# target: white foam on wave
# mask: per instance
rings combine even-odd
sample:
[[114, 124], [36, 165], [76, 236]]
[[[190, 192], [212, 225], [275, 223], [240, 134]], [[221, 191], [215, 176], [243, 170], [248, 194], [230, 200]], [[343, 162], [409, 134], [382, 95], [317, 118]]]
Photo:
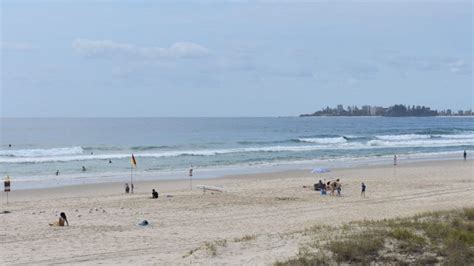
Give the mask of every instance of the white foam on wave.
[[381, 135], [375, 136], [376, 139], [381, 140], [392, 141], [409, 140], [426, 139], [430, 139], [431, 137], [430, 135], [426, 135], [410, 134], [403, 134], [401, 135]]
[[[238, 148], [228, 149], [202, 150], [176, 151], [168, 151], [153, 153], [135, 153], [135, 157], [146, 157], [151, 158], [170, 157], [174, 157], [187, 155], [192, 156], [212, 156], [222, 154], [256, 152], [273, 152], [296, 151], [309, 151], [324, 148], [323, 146], [318, 146], [313, 145], [309, 146], [281, 146], [259, 147]], [[92, 160], [97, 160], [120, 159], [129, 158], [131, 154], [100, 154], [98, 155], [86, 155], [64, 156], [40, 157], [29, 157], [24, 158], [20, 157], [0, 158], [0, 163], [33, 163], [56, 162], [81, 161]]]
[[[386, 135], [378, 136], [374, 139], [366, 142], [352, 141], [349, 142], [342, 137], [310, 138], [301, 138], [300, 141], [310, 143], [305, 145], [249, 147], [222, 149], [184, 150], [172, 150], [155, 152], [135, 153], [136, 157], [154, 158], [186, 156], [214, 156], [222, 154], [262, 152], [300, 152], [322, 150], [350, 150], [365, 149], [398, 148], [437, 147], [452, 147], [468, 145], [474, 145], [474, 134], [442, 135], [438, 135], [434, 139], [429, 135], [406, 134], [404, 135]], [[67, 147], [65, 148], [43, 149], [17, 150], [6, 150], [0, 151], [0, 163], [36, 163], [59, 162], [81, 161], [96, 160], [122, 159], [129, 158], [131, 153], [118, 153], [90, 155], [84, 154], [82, 147]]]
[[455, 135], [433, 135], [433, 137], [443, 138], [448, 139], [474, 139], [474, 134], [457, 134]]
[[374, 147], [415, 147], [413, 148], [420, 147], [442, 147], [455, 146], [470, 145], [474, 145], [474, 139], [431, 139], [427, 140], [419, 139], [418, 140], [414, 139], [415, 140], [396, 141], [372, 140], [367, 142], [368, 145]]
[[75, 155], [84, 153], [82, 147], [76, 146], [74, 147], [53, 148], [49, 149], [32, 149], [10, 150], [0, 150], [0, 156], [17, 157], [24, 157], [28, 158], [35, 157], [48, 157], [52, 156]]
[[327, 138], [298, 138], [298, 141], [303, 142], [311, 143], [326, 144], [335, 144], [344, 143], [348, 141], [342, 137], [329, 137]]

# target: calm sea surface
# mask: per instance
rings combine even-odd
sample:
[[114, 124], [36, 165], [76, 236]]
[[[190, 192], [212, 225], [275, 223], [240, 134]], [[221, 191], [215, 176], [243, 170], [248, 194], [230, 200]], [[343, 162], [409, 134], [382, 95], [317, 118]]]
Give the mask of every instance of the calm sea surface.
[[16, 188], [44, 187], [107, 181], [128, 181], [130, 173], [130, 155], [134, 154], [139, 165], [134, 174], [136, 179], [187, 178], [187, 169], [193, 164], [196, 178], [235, 173], [237, 171], [255, 171], [316, 166], [348, 165], [380, 161], [389, 162], [394, 154], [399, 155], [400, 160], [407, 158], [436, 158], [461, 157], [463, 150], [474, 151], [474, 118], [464, 117], [402, 118], [365, 117], [307, 117], [303, 118], [88, 118], [21, 119], [5, 118], [1, 119], [0, 175], [11, 175]]

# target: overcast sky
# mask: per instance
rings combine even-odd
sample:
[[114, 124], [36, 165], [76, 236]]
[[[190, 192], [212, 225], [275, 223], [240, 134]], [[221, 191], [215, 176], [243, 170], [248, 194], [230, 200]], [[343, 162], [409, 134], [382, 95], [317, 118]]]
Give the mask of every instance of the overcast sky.
[[417, 3], [381, 2], [330, 3], [326, 2], [300, 4], [288, 3], [208, 3], [131, 1], [1, 1], [1, 116], [58, 117], [187, 116], [283, 116], [312, 112], [328, 105], [389, 105], [399, 103], [427, 105], [436, 108], [470, 109], [473, 104], [472, 2], [421, 2]]

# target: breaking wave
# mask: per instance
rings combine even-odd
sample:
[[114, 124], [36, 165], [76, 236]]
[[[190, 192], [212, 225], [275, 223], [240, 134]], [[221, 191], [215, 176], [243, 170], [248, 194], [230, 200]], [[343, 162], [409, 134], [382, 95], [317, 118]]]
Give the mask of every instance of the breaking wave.
[[76, 146], [74, 147], [55, 148], [47, 149], [31, 149], [9, 150], [0, 150], [0, 156], [13, 157], [46, 157], [53, 156], [76, 155], [84, 153], [82, 147]]
[[298, 141], [301, 142], [311, 143], [326, 144], [336, 144], [343, 143], [347, 142], [347, 139], [343, 137], [328, 137], [326, 138], [298, 138]]

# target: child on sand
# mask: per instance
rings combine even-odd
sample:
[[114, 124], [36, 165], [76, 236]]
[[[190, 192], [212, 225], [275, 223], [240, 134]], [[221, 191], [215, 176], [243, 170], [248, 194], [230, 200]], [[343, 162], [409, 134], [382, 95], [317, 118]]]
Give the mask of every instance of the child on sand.
[[154, 189], [152, 189], [152, 199], [157, 199], [159, 195], [158, 196], [158, 192]]
[[64, 212], [61, 212], [60, 215], [59, 220], [56, 222], [48, 224], [51, 226], [65, 226], [65, 223], [68, 227], [69, 225], [69, 224], [66, 216]]
[[366, 184], [365, 186], [364, 182], [362, 182], [361, 187], [361, 197], [364, 197], [365, 199]]

